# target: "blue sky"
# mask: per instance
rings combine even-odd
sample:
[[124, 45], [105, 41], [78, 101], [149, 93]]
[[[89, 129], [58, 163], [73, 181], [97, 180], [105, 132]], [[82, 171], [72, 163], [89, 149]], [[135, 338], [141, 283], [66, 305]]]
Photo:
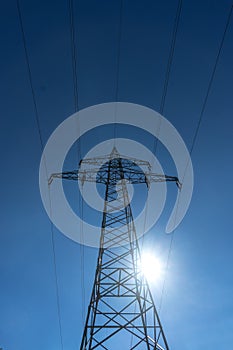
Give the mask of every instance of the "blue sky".
[[[0, 300], [0, 346], [5, 350], [62, 349], [60, 343], [50, 222], [41, 203], [38, 182], [38, 174], [41, 150], [35, 118], [16, 5], [14, 1], [0, 3], [1, 67], [1, 184], [2, 212], [0, 242], [0, 273], [1, 277]], [[207, 349], [230, 347], [233, 341], [233, 296], [232, 178], [233, 169], [232, 162], [233, 134], [232, 109], [232, 71], [233, 53], [232, 44], [233, 26], [231, 20], [192, 157], [195, 179], [193, 198], [187, 215], [175, 233], [161, 312], [161, 320], [171, 349], [190, 350], [200, 347]], [[230, 0], [206, 1], [184, 0], [163, 115], [174, 125], [190, 148], [231, 4]], [[67, 1], [36, 1], [21, 0], [21, 8], [41, 128], [43, 144], [60, 123], [74, 112], [71, 49], [68, 7]], [[160, 105], [177, 1], [124, 1], [119, 78], [119, 100], [143, 105], [158, 110]], [[84, 108], [95, 104], [115, 101], [117, 44], [117, 37], [119, 21], [119, 1], [93, 1], [74, 1], [77, 45], [77, 64], [79, 107]], [[90, 295], [96, 262], [97, 249], [91, 248], [82, 248], [55, 229], [54, 234], [63, 343], [64, 350], [78, 349], [82, 333], [83, 323]], [[171, 187], [166, 209], [158, 223], [145, 237], [145, 245], [151, 247], [166, 261], [171, 237], [164, 234], [165, 225], [175, 192]], [[85, 141], [86, 148], [107, 138], [111, 130], [106, 129], [104, 133], [97, 131]], [[160, 144], [157, 155], [166, 170], [173, 171], [174, 167]], [[70, 156], [69, 164], [76, 162], [76, 155]], [[127, 131], [119, 128], [119, 137]], [[157, 296], [161, 287], [151, 292]], [[69, 199], [75, 204], [75, 196]], [[67, 194], [73, 190], [67, 187]], [[135, 137], [132, 129], [130, 137]]]

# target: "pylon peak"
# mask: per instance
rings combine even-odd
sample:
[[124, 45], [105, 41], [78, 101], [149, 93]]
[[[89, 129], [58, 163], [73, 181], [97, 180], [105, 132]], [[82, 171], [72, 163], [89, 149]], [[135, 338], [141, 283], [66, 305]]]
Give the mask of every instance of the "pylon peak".
[[119, 153], [116, 147], [117, 146], [113, 146], [113, 148], [110, 155], [111, 158], [119, 157], [120, 154]]

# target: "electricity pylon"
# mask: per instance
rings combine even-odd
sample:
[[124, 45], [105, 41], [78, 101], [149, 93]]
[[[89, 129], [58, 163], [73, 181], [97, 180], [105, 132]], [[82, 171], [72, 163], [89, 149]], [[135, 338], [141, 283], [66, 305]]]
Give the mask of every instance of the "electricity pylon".
[[94, 283], [81, 344], [80, 350], [103, 349], [113, 350], [117, 349], [164, 350], [169, 349], [161, 323], [147, 282], [140, 269], [140, 252], [126, 183], [137, 184], [145, 183], [148, 187], [151, 182], [173, 181], [180, 187], [179, 179], [175, 177], [151, 173], [150, 162], [121, 156], [114, 146], [110, 155], [103, 157], [81, 160], [79, 170], [52, 174], [50, 184], [54, 177], [72, 180], [79, 180], [83, 183], [87, 181], [104, 184], [106, 188], [101, 231], [100, 244]]

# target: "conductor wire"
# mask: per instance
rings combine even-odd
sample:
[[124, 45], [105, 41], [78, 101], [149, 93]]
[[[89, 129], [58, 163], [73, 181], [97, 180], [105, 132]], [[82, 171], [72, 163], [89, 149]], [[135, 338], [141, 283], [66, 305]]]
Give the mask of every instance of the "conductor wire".
[[[39, 136], [41, 150], [43, 153], [44, 146], [43, 142], [40, 122], [38, 110], [37, 106], [35, 90], [33, 84], [31, 69], [27, 46], [26, 39], [21, 10], [20, 4], [19, 0], [17, 0], [17, 9], [20, 27], [22, 38], [23, 44], [26, 63], [28, 74], [29, 81], [32, 97], [37, 128]], [[57, 309], [59, 328], [59, 333], [61, 349], [63, 350], [62, 324], [61, 321], [60, 298], [59, 294], [58, 279], [57, 269], [56, 256], [54, 236], [54, 226], [52, 220], [50, 225], [51, 233], [52, 249], [53, 255], [54, 273], [55, 277], [56, 299]], [[48, 185], [49, 200], [50, 202], [50, 212], [52, 211], [50, 189]], [[46, 171], [47, 179], [48, 177], [48, 173], [47, 169], [46, 160], [44, 156], [44, 163]]]

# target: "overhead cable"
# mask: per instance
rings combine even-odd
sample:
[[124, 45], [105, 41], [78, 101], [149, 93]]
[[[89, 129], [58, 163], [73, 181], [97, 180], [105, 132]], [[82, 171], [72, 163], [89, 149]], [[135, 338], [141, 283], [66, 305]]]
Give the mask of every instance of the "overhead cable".
[[[44, 146], [42, 136], [40, 121], [39, 116], [36, 99], [35, 91], [33, 83], [30, 63], [25, 33], [23, 22], [21, 9], [19, 0], [17, 0], [17, 9], [19, 21], [23, 44], [24, 50], [27, 69], [28, 73], [29, 81], [32, 97], [37, 128], [39, 136], [41, 150], [43, 153]], [[63, 350], [63, 343], [62, 330], [61, 319], [60, 300], [58, 284], [58, 280], [57, 269], [55, 249], [54, 234], [54, 226], [51, 221], [51, 236], [53, 256], [54, 269], [55, 281], [56, 294], [57, 308], [59, 328], [59, 333], [61, 348]], [[46, 162], [46, 159], [44, 159], [45, 169], [46, 167], [47, 179], [48, 177]], [[50, 206], [51, 211], [51, 203], [50, 190], [49, 192]]]

